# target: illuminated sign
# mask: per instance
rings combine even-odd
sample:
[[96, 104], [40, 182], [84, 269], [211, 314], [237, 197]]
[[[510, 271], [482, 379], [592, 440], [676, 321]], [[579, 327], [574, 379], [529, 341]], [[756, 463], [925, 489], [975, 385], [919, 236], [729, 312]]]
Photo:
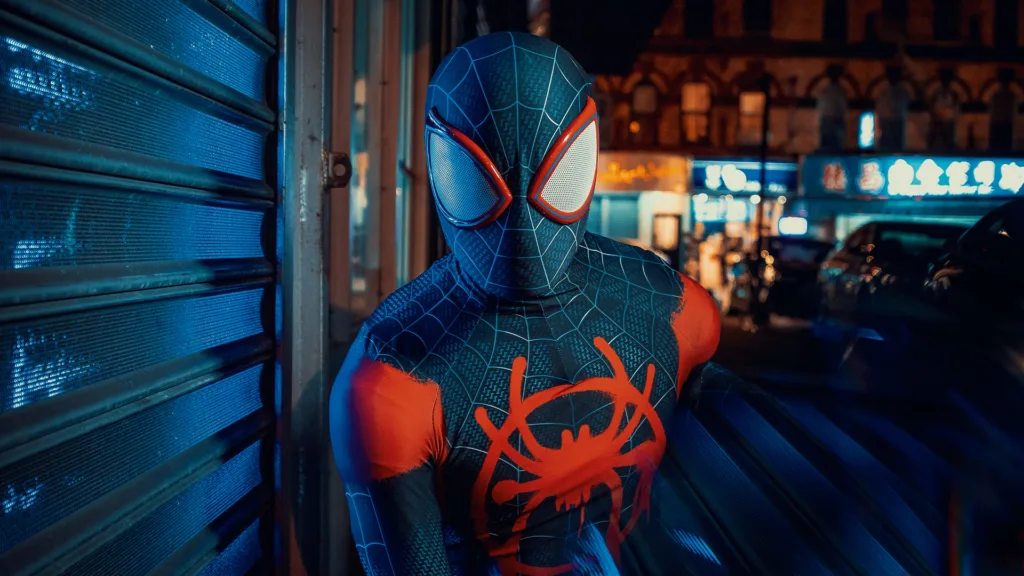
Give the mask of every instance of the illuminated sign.
[[[761, 178], [761, 163], [756, 161], [742, 160], [694, 160], [693, 165], [693, 188], [723, 194], [763, 194]], [[765, 178], [767, 182], [767, 194], [781, 195], [796, 189], [798, 177], [798, 169], [796, 163], [778, 162], [767, 162], [765, 168]]]
[[858, 146], [862, 149], [869, 149], [874, 147], [875, 139], [875, 116], [873, 111], [867, 111], [860, 114], [858, 125]]
[[807, 233], [808, 227], [807, 219], [800, 217], [784, 217], [779, 220], [778, 225], [779, 233], [783, 235], [803, 235]]
[[845, 191], [848, 184], [848, 180], [845, 169], [842, 163], [834, 162], [825, 165], [822, 171], [822, 177], [821, 181], [825, 190], [832, 192]]
[[600, 152], [597, 179], [597, 191], [648, 191], [685, 192], [690, 178], [690, 161], [685, 157], [667, 154], [632, 153], [623, 152]]
[[1011, 197], [1020, 194], [1024, 184], [1024, 160], [933, 157], [914, 156], [866, 157], [853, 156], [847, 157], [809, 156], [804, 159], [802, 170], [804, 194], [833, 194], [865, 195], [894, 198], [904, 197], [985, 196]]

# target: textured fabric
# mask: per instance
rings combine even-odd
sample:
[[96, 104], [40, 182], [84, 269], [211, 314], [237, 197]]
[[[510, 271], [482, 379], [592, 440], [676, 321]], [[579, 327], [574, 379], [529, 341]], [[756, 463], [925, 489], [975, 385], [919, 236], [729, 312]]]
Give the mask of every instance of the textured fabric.
[[[583, 571], [591, 564], [639, 557], [630, 534], [648, 522], [650, 491], [665, 444], [664, 425], [674, 415], [691, 367], [707, 360], [717, 344], [717, 313], [708, 294], [691, 281], [686, 281], [651, 253], [587, 233], [580, 244], [555, 295], [527, 302], [511, 302], [480, 291], [462, 275], [458, 260], [449, 255], [386, 300], [368, 322], [336, 382], [331, 405], [332, 438], [343, 477], [351, 478], [374, 465], [337, 440], [337, 431], [351, 427], [352, 417], [338, 401], [351, 386], [360, 362], [384, 363], [425, 386], [440, 388], [445, 450], [431, 448], [431, 434], [425, 431], [419, 442], [432, 459], [405, 472], [395, 469], [363, 486], [350, 482], [350, 505], [360, 505], [360, 519], [353, 518], [353, 528], [370, 574], [481, 573], [478, 566], [494, 563], [503, 574]], [[383, 501], [382, 485], [401, 486], [421, 496], [410, 506]], [[426, 400], [396, 416], [394, 426], [421, 419], [434, 409]], [[433, 572], [440, 556], [459, 562]], [[375, 507], [380, 525], [366, 525], [367, 513]], [[406, 377], [379, 386], [406, 386]], [[391, 434], [385, 430], [361, 430], [362, 434]], [[419, 563], [407, 554], [420, 549]], [[594, 531], [601, 546], [594, 555]], [[393, 564], [384, 566], [384, 549]]]
[[[584, 109], [592, 91], [589, 77], [569, 54], [550, 41], [527, 34], [495, 33], [476, 39], [455, 50], [441, 63], [428, 88], [427, 111], [433, 109], [444, 122], [469, 137], [489, 158], [514, 197], [509, 207], [492, 223], [480, 229], [466, 230], [441, 217], [442, 230], [468, 279], [486, 291], [513, 299], [550, 294], [565, 271], [586, 227], [586, 216], [569, 225], [560, 225], [531, 206], [526, 200], [529, 184], [555, 142]], [[435, 196], [445, 206], [452, 206], [460, 195], [474, 193], [472, 189], [452, 190], [436, 175], [432, 180]], [[432, 165], [431, 172], [441, 167]]]
[[[332, 445], [349, 494], [353, 531], [364, 565], [370, 574], [612, 574], [624, 558], [634, 558], [632, 533], [651, 519], [650, 492], [666, 445], [665, 423], [672, 417], [689, 371], [712, 356], [719, 337], [717, 309], [707, 293], [649, 252], [586, 233], [586, 216], [567, 225], [535, 208], [526, 196], [539, 169], [554, 166], [544, 200], [558, 210], [585, 208], [596, 170], [597, 124], [579, 128], [590, 91], [589, 80], [572, 58], [551, 41], [524, 34], [500, 33], [479, 38], [456, 50], [441, 64], [429, 88], [428, 109], [487, 155], [513, 196], [510, 205], [490, 224], [472, 229], [451, 221], [452, 212], [471, 220], [484, 207], [471, 164], [455, 151], [431, 152], [430, 172], [444, 232], [453, 252], [386, 299], [365, 324], [335, 383], [330, 406]], [[646, 574], [641, 560], [635, 573]]]

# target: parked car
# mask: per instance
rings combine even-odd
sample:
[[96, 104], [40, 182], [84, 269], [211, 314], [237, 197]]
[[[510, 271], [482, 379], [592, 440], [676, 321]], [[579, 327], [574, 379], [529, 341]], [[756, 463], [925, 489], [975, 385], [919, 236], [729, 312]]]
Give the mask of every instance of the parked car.
[[745, 259], [735, 264], [730, 271], [732, 282], [729, 312], [757, 314], [755, 321], [764, 325], [769, 314], [802, 318], [810, 318], [814, 316], [819, 298], [817, 293], [816, 276], [820, 265], [833, 247], [830, 243], [797, 236], [764, 237]]
[[907, 317], [917, 311], [915, 307], [920, 306], [920, 289], [928, 275], [929, 265], [942, 254], [950, 251], [966, 230], [965, 226], [912, 222], [872, 222], [855, 230], [846, 240], [822, 265], [818, 277], [821, 294], [821, 314], [825, 317], [859, 325], [870, 324], [874, 319]]
[[950, 251], [936, 260], [930, 268], [924, 286], [925, 292], [931, 301], [945, 310], [961, 316], [981, 315], [986, 321], [996, 316], [1004, 320], [1024, 318], [1024, 199], [1015, 199], [989, 213], [964, 234]]

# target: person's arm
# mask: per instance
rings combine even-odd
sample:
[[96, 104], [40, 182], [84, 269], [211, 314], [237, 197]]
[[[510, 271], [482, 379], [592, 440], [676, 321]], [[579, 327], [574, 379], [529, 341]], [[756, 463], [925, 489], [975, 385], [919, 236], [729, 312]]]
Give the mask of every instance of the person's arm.
[[416, 380], [399, 369], [366, 357], [366, 335], [360, 334], [349, 353], [335, 382], [330, 398], [330, 429], [333, 451], [345, 486], [352, 530], [359, 556], [368, 576], [450, 575], [442, 534], [442, 520], [435, 489], [436, 473], [445, 453], [440, 392], [436, 384]]
[[688, 276], [680, 274], [683, 286], [679, 307], [672, 319], [672, 325], [677, 341], [678, 350], [677, 399], [681, 396], [684, 388], [693, 380], [691, 377], [698, 367], [703, 365], [711, 359], [718, 347], [721, 331], [721, 321], [718, 307], [708, 291]]

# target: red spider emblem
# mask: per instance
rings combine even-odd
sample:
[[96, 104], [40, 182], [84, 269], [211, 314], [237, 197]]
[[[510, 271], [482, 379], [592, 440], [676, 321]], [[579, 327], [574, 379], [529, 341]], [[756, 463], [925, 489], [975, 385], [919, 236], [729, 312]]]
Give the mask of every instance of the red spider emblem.
[[[580, 509], [581, 526], [593, 489], [603, 485], [610, 491], [611, 509], [605, 543], [617, 563], [620, 547], [643, 513], [649, 511], [650, 486], [665, 448], [666, 438], [662, 424], [650, 400], [655, 373], [653, 364], [648, 365], [643, 393], [633, 386], [619, 357], [604, 339], [595, 337], [594, 344], [614, 368], [612, 378], [594, 377], [572, 385], [556, 386], [523, 398], [523, 380], [527, 363], [524, 357], [514, 359], [510, 383], [509, 414], [500, 429], [492, 423], [485, 408], [477, 407], [475, 418], [492, 443], [475, 484], [472, 496], [473, 513], [478, 535], [498, 562], [503, 572], [541, 575], [560, 574], [574, 569], [572, 564], [549, 567], [528, 566], [516, 560], [516, 552], [532, 512], [548, 499], [553, 499], [558, 510]], [[576, 437], [569, 431], [563, 431], [560, 446], [554, 449], [540, 444], [531, 432], [526, 420], [535, 410], [553, 400], [571, 394], [590, 391], [604, 393], [614, 402], [614, 417], [607, 428], [596, 434], [586, 425], [581, 426]], [[487, 522], [486, 504], [488, 493], [495, 503], [503, 504], [521, 495], [530, 495], [516, 519], [511, 538], [502, 543], [491, 537]], [[628, 522], [622, 525], [622, 484], [619, 469], [637, 470], [641, 475], [633, 501], [633, 509]], [[490, 487], [498, 461], [503, 456], [536, 478], [523, 481], [503, 480]], [[623, 453], [623, 449], [645, 416], [653, 431], [653, 437]], [[512, 446], [510, 438], [517, 431], [530, 456], [525, 455]], [[628, 405], [636, 408], [624, 428], [622, 424]]]

